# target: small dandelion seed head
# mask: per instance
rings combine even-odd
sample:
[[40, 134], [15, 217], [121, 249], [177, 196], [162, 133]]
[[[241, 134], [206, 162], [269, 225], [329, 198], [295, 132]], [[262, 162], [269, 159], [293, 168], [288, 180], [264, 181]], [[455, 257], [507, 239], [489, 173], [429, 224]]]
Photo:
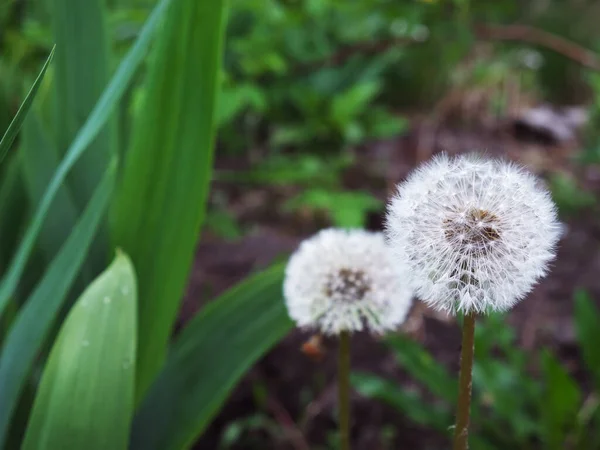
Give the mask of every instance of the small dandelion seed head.
[[386, 245], [383, 234], [356, 230], [327, 229], [304, 241], [290, 259], [286, 271], [284, 286], [285, 301], [290, 316], [299, 326], [316, 329], [326, 334], [338, 334], [342, 331], [357, 331], [366, 329], [374, 333], [382, 333], [396, 327], [404, 321], [411, 303], [411, 289], [404, 283], [405, 275], [402, 265], [397, 264]]
[[525, 296], [546, 272], [549, 262], [555, 257], [555, 248], [561, 233], [561, 228], [557, 220], [556, 208], [548, 192], [534, 176], [515, 164], [497, 160], [490, 160], [474, 155], [452, 157], [441, 155], [420, 167], [402, 184], [388, 206], [386, 222], [386, 237], [397, 259], [408, 265], [410, 278], [417, 295], [434, 308], [452, 312], [483, 312], [489, 309], [505, 311]]

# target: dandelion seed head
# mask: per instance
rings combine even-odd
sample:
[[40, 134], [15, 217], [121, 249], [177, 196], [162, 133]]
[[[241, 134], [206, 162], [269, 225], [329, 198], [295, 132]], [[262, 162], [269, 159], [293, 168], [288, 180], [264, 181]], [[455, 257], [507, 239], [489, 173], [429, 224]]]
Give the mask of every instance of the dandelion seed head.
[[326, 334], [338, 334], [342, 331], [357, 331], [366, 329], [374, 333], [382, 333], [396, 327], [404, 321], [411, 303], [411, 289], [402, 281], [406, 278], [403, 265], [397, 263], [386, 245], [383, 234], [356, 230], [327, 229], [304, 241], [290, 259], [286, 271], [284, 290], [286, 305], [290, 316], [299, 326], [316, 329]]
[[503, 311], [508, 309], [525, 296], [546, 272], [549, 262], [555, 257], [555, 248], [561, 233], [554, 204], [548, 192], [537, 178], [516, 164], [472, 155], [452, 157], [441, 155], [418, 168], [398, 188], [397, 193], [389, 203], [386, 221], [386, 236], [396, 258], [408, 266], [411, 281], [417, 295], [434, 308], [451, 312], [483, 312], [489, 309]]

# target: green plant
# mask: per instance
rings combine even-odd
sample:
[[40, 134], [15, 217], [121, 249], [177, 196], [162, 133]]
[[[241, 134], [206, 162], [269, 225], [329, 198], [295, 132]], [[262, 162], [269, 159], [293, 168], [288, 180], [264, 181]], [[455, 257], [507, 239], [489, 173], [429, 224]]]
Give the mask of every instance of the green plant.
[[382, 54], [360, 53], [345, 55], [352, 45], [393, 37], [393, 24], [407, 12], [409, 32], [419, 24], [420, 9], [416, 4], [411, 8], [396, 7], [386, 2], [350, 2], [313, 0], [297, 3], [272, 0], [245, 0], [236, 3], [228, 28], [229, 41], [225, 55], [225, 85], [219, 108], [220, 123], [225, 130], [222, 141], [231, 152], [250, 142], [259, 143], [262, 128], [269, 127], [267, 139], [271, 147], [308, 147], [312, 150], [325, 149], [345, 144], [355, 144], [369, 138], [386, 137], [401, 133], [406, 127], [406, 121], [393, 114], [391, 106], [379, 101], [385, 86], [384, 74], [395, 68], [402, 57], [402, 50], [397, 48], [383, 49]]
[[[516, 346], [514, 330], [505, 324], [502, 315], [494, 314], [485, 318], [476, 330], [475, 345], [476, 358], [473, 368], [473, 411], [471, 416], [473, 435], [473, 449], [530, 449], [534, 448], [555, 449], [571, 448], [578, 449], [598, 448], [600, 436], [589, 424], [598, 424], [600, 413], [596, 399], [597, 393], [592, 393], [585, 401], [584, 390], [567, 371], [556, 357], [546, 350], [536, 359]], [[412, 420], [449, 436], [449, 424], [453, 423], [452, 413], [456, 399], [456, 378], [434, 359], [423, 346], [407, 337], [399, 335], [387, 338], [387, 343], [393, 352], [400, 368], [420, 384], [417, 390], [405, 391], [393, 382], [365, 372], [353, 374], [353, 384], [361, 394], [387, 403]], [[576, 329], [587, 366], [595, 380], [596, 392], [600, 387], [597, 376], [600, 353], [593, 343], [597, 336], [596, 324], [600, 317], [600, 313], [583, 291], [576, 294]]]
[[[44, 78], [56, 92], [51, 96], [37, 96], [36, 106], [30, 106], [51, 58], [45, 65], [0, 145], [2, 156], [14, 140], [20, 146], [8, 156], [0, 183], [1, 202], [0, 229], [10, 224], [19, 240], [17, 246], [2, 246], [3, 277], [0, 283], [1, 351], [0, 358], [0, 446], [7, 448], [80, 448], [84, 443], [95, 448], [180, 448], [190, 445], [206, 426], [237, 381], [260, 355], [277, 341], [291, 327], [280, 298], [281, 267], [274, 267], [217, 298], [172, 340], [173, 325], [193, 253], [194, 244], [203, 221], [208, 184], [211, 176], [215, 108], [225, 15], [224, 1], [159, 0], [110, 80], [106, 50], [107, 25], [103, 2], [97, 1], [85, 8], [69, 0], [48, 3], [54, 18], [53, 33], [58, 44], [53, 76]], [[115, 112], [134, 115], [127, 148], [120, 152], [114, 130]], [[142, 84], [132, 82], [153, 39], [156, 43]], [[125, 96], [132, 88], [141, 93], [141, 107], [130, 109], [135, 96]], [[46, 120], [51, 101], [59, 112], [56, 123]], [[80, 41], [100, 48], [99, 53], [78, 45]], [[20, 140], [14, 138], [27, 112]], [[258, 320], [249, 320], [257, 307], [262, 311]], [[213, 352], [226, 341], [229, 351]], [[111, 265], [107, 255], [119, 249]], [[76, 39], [66, 31], [78, 29]], [[24, 192], [28, 203], [19, 202]], [[18, 214], [26, 206], [28, 214]]]

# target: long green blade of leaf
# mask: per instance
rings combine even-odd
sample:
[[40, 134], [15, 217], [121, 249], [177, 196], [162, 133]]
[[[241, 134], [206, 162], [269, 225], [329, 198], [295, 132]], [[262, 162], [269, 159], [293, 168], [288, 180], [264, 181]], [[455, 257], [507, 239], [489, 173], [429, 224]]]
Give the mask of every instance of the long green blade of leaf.
[[136, 281], [133, 267], [128, 257], [120, 251], [113, 263], [85, 291], [74, 305], [60, 331], [44, 370], [26, 433], [22, 450], [79, 450], [83, 449], [100, 450], [126, 450], [130, 424], [133, 413], [135, 353], [136, 345]]
[[28, 112], [34, 99], [41, 82], [54, 55], [55, 47], [53, 47], [48, 57], [34, 83], [30, 89], [27, 95], [5, 133], [0, 141], [0, 163], [2, 162], [15, 139]]
[[140, 281], [140, 325], [137, 393], [136, 398], [140, 398], [158, 371], [163, 360], [185, 285], [204, 213], [211, 173], [214, 126], [213, 122], [218, 76], [221, 59], [221, 46], [224, 17], [224, 2], [220, 0], [182, 0], [172, 4], [149, 71], [145, 102], [136, 120], [132, 141], [123, 170], [123, 177], [114, 210], [114, 242], [132, 256]]
[[0, 178], [0, 236], [3, 236], [0, 240], [0, 275], [4, 274], [9, 264], [19, 238], [19, 233], [22, 228], [25, 221], [28, 208], [28, 200], [21, 169], [21, 159], [19, 154], [15, 153], [8, 161], [2, 172], [2, 178]]
[[[55, 61], [55, 126], [58, 148], [62, 153], [66, 150], [92, 110], [109, 80], [110, 68], [110, 58], [105, 13], [104, 0], [52, 0], [53, 28], [57, 46]], [[82, 211], [86, 206], [102, 176], [111, 156], [117, 154], [116, 141], [116, 116], [112, 115], [75, 164], [68, 176], [68, 184], [77, 211]], [[108, 254], [108, 230], [103, 222], [90, 251], [87, 264], [93, 273], [97, 273], [106, 265]]]
[[208, 305], [192, 320], [175, 341], [165, 365], [141, 405], [134, 420], [130, 449], [135, 450], [165, 450], [187, 448], [208, 424], [241, 377], [256, 360], [284, 336], [292, 326], [282, 299], [283, 266], [278, 265], [250, 278], [231, 289]]
[[[57, 45], [55, 64], [56, 112], [55, 117], [58, 148], [64, 151], [75, 137], [100, 96], [109, 79], [109, 52], [103, 0], [52, 0], [52, 6], [54, 35]], [[69, 176], [76, 202], [81, 208], [86, 205], [103, 173], [111, 154], [116, 154], [114, 135], [115, 116], [108, 119], [103, 129], [88, 146], [92, 147], [75, 164], [73, 172]]]
[[145, 55], [156, 27], [166, 7], [170, 4], [171, 0], [161, 0], [155, 7], [134, 44], [122, 62], [85, 123], [70, 146], [53, 177], [35, 213], [16, 254], [13, 258], [8, 272], [0, 285], [0, 315], [2, 314], [7, 302], [15, 290], [49, 209], [59, 189], [70, 169], [86, 149], [109, 118], [112, 111], [123, 94], [135, 71]]
[[[44, 127], [41, 118], [34, 107], [29, 114], [23, 125], [20, 152], [24, 178], [33, 209], [38, 205], [58, 165], [59, 160], [55, 148]], [[54, 256], [66, 240], [77, 220], [78, 213], [69, 190], [63, 185], [59, 189], [52, 203], [46, 220], [40, 233], [40, 246], [48, 261], [52, 260]], [[101, 173], [105, 172], [104, 168]]]
[[104, 176], [82, 217], [71, 232], [68, 239], [48, 268], [44, 276], [20, 312], [7, 337], [0, 358], [0, 398], [2, 398], [2, 407], [0, 411], [0, 447], [5, 441], [11, 419], [30, 370], [43, 343], [77, 275], [110, 199], [116, 176], [116, 164], [112, 164], [105, 172]]

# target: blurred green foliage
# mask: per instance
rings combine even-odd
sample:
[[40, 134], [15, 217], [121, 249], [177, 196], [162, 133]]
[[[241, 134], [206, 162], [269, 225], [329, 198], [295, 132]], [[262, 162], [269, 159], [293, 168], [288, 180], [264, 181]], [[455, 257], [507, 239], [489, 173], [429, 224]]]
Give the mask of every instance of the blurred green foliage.
[[[543, 47], [535, 47], [536, 57], [527, 42], [496, 43], [492, 56], [478, 65], [464, 65], [473, 55], [474, 44], [481, 41], [474, 29], [481, 24], [521, 24], [535, 26], [593, 49], [597, 48], [600, 36], [593, 20], [598, 9], [592, 0], [579, 1], [553, 0], [542, 6], [535, 2], [527, 4], [513, 0], [489, 3], [462, 1], [426, 1], [396, 2], [385, 0], [240, 0], [233, 3], [228, 22], [221, 96], [217, 117], [222, 130], [220, 141], [222, 149], [237, 155], [257, 145], [275, 149], [292, 147], [310, 151], [335, 149], [345, 145], [399, 134], [406, 129], [406, 122], [400, 114], [410, 108], [435, 104], [447, 88], [454, 86], [491, 86], [515, 76], [518, 83], [543, 90], [548, 98], [556, 98], [567, 102], [588, 97], [590, 83], [587, 72], [576, 63]], [[48, 7], [45, 2], [24, 8], [22, 0], [12, 0], [0, 7], [0, 66], [0, 105], [15, 105], [15, 92], [19, 92], [22, 73], [32, 73], [42, 49], [47, 51], [52, 42]], [[109, 2], [108, 20], [113, 51], [120, 55], [139, 29], [153, 1], [121, 1]], [[0, 128], [5, 128], [11, 108], [0, 107]]]

